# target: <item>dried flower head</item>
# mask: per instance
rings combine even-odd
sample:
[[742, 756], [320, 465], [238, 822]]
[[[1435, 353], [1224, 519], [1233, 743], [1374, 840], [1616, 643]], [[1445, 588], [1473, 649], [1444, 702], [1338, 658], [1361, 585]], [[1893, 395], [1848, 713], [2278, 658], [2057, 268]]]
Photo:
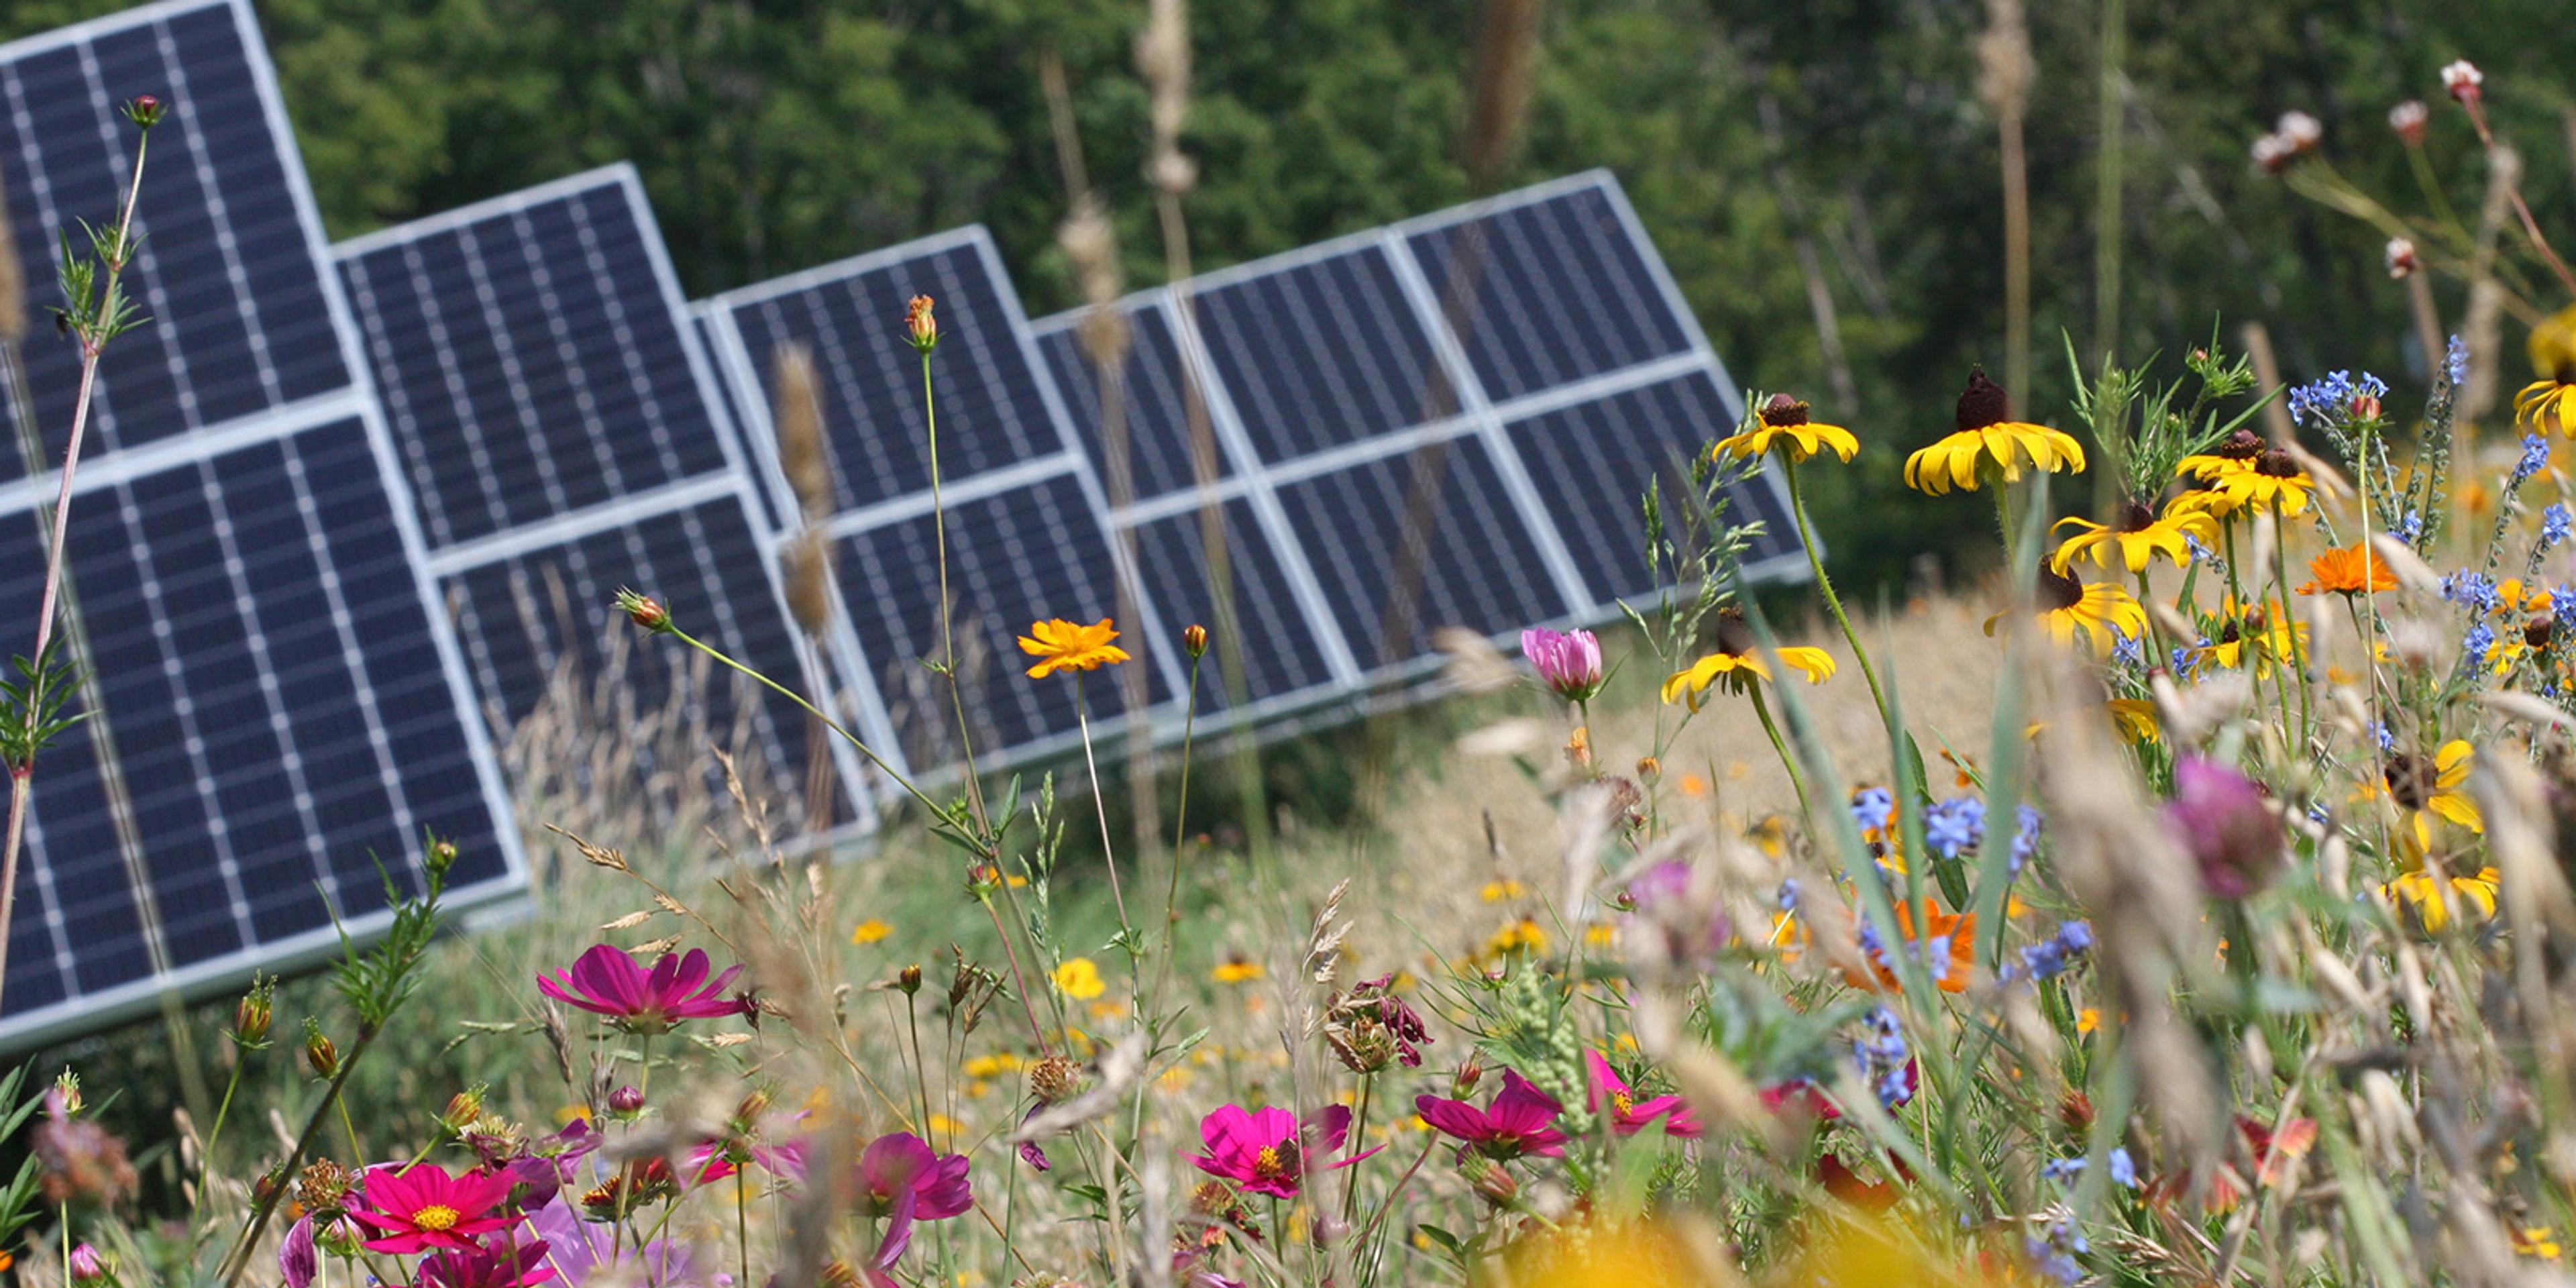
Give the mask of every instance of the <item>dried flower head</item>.
[[904, 325], [907, 337], [912, 346], [925, 356], [934, 351], [940, 340], [939, 328], [934, 314], [934, 299], [927, 295], [916, 295], [909, 300], [904, 318]]

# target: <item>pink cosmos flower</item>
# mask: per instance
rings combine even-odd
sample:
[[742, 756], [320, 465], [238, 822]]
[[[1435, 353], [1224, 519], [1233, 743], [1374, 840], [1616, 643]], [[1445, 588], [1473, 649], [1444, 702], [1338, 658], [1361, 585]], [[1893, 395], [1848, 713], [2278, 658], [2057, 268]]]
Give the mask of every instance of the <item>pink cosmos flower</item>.
[[1524, 654], [1545, 686], [1568, 702], [1584, 702], [1597, 694], [1604, 682], [1603, 657], [1596, 637], [1587, 630], [1560, 632], [1543, 628], [1534, 628], [1523, 631], [1521, 641]]
[[880, 1271], [891, 1268], [909, 1247], [914, 1221], [947, 1219], [961, 1214], [973, 1206], [968, 1159], [962, 1155], [939, 1156], [925, 1141], [906, 1132], [877, 1137], [863, 1152], [859, 1164], [863, 1208], [872, 1216], [886, 1220], [886, 1229], [873, 1265]]
[[806, 1174], [807, 1142], [800, 1138], [773, 1143], [757, 1136], [732, 1136], [707, 1141], [694, 1148], [689, 1157], [689, 1172], [699, 1186], [737, 1174], [747, 1162], [790, 1184], [802, 1183]]
[[282, 1279], [287, 1288], [310, 1288], [318, 1272], [319, 1263], [312, 1218], [308, 1215], [297, 1221], [281, 1244], [278, 1256]]
[[1665, 1120], [1663, 1130], [1671, 1137], [1694, 1138], [1704, 1135], [1704, 1128], [1689, 1108], [1677, 1096], [1666, 1095], [1640, 1101], [1600, 1052], [1587, 1050], [1588, 1108], [1596, 1114], [1603, 1111], [1605, 1100], [1611, 1112], [1610, 1122], [1616, 1135], [1636, 1135], [1660, 1118]]
[[1512, 1070], [1503, 1070], [1503, 1088], [1484, 1111], [1462, 1101], [1420, 1094], [1416, 1101], [1417, 1111], [1429, 1125], [1493, 1158], [1508, 1159], [1525, 1155], [1558, 1156], [1568, 1136], [1553, 1127], [1563, 1105]]
[[586, 950], [567, 971], [537, 977], [540, 992], [563, 1003], [608, 1017], [619, 1029], [638, 1034], [661, 1034], [682, 1020], [716, 1018], [749, 1012], [747, 1001], [723, 995], [742, 969], [738, 965], [710, 978], [710, 960], [703, 950], [663, 955], [648, 972], [625, 951], [602, 943]]
[[503, 1228], [512, 1219], [492, 1212], [512, 1192], [512, 1177], [471, 1171], [452, 1176], [438, 1165], [423, 1163], [405, 1170], [386, 1165], [366, 1172], [347, 1214], [363, 1225], [383, 1233], [364, 1242], [367, 1249], [406, 1255], [434, 1248], [469, 1252], [477, 1248], [471, 1236]]
[[550, 1244], [540, 1239], [520, 1246], [443, 1252], [426, 1257], [420, 1264], [417, 1279], [418, 1288], [526, 1288], [556, 1278], [557, 1271], [546, 1256]]
[[[1286, 1110], [1272, 1107], [1251, 1111], [1229, 1104], [1204, 1117], [1201, 1129], [1208, 1153], [1189, 1160], [1207, 1174], [1239, 1182], [1246, 1191], [1293, 1199], [1299, 1192], [1309, 1153], [1329, 1157], [1343, 1149], [1352, 1116], [1350, 1109], [1336, 1104], [1308, 1117], [1303, 1123]], [[1319, 1166], [1316, 1171], [1334, 1170], [1356, 1164], [1385, 1148], [1381, 1147]]]

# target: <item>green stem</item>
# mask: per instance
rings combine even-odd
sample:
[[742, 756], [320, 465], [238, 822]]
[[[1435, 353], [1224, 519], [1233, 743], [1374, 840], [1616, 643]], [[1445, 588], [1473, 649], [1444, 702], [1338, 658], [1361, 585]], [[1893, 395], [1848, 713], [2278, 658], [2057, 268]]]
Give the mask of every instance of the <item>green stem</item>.
[[[2275, 529], [2275, 578], [2287, 664], [2297, 672], [2301, 702], [2302, 734], [2314, 728], [2313, 698], [2305, 658], [2296, 633], [2296, 620], [2291, 609], [2289, 576], [2286, 550], [2289, 534], [2279, 501], [2276, 496], [2271, 505]], [[2283, 702], [2286, 714], [2287, 699], [2285, 692]]]
[[1086, 673], [1077, 669], [1075, 676], [1078, 726], [1103, 846], [1103, 852], [1122, 933], [1122, 940], [1129, 956], [1132, 978], [1137, 964], [1137, 947], [1128, 913], [1123, 900], [1123, 891], [1106, 818], [1105, 799], [1101, 789], [1087, 716], [1084, 681]]
[[[1178, 920], [1177, 895], [1186, 829], [1187, 807], [1194, 738], [1198, 682], [1203, 656], [1192, 658], [1184, 728], [1175, 822], [1175, 836], [1170, 855], [1161, 953], [1154, 996], [1159, 999], [1168, 986], [1176, 948], [1175, 941]], [[1145, 1018], [1141, 998], [1138, 1017]]]
[[1801, 806], [1802, 817], [1813, 818], [1813, 810], [1803, 784], [1803, 778], [1773, 718], [1761, 693], [1758, 681], [1748, 681], [1747, 691], [1757, 715], [1789, 776]]
[[216, 1144], [220, 1138], [249, 1053], [237, 1047], [235, 1063], [206, 1140], [197, 1187], [201, 1200], [214, 1166]]
[[800, 694], [673, 625], [661, 628], [689, 646], [788, 699], [817, 719], [829, 730], [851, 745], [877, 769], [901, 787], [936, 818], [947, 817], [944, 810], [854, 733], [844, 727]]
[[992, 829], [982, 794], [956, 669], [944, 507], [940, 467], [931, 349], [921, 349], [929, 473], [932, 493], [943, 655], [942, 668], [949, 688], [970, 803], [979, 827], [988, 835]]
[[1864, 676], [1883, 721], [1887, 719], [1889, 708], [1874, 668], [1827, 574], [1811, 532], [1798, 482], [1797, 464], [1793, 456], [1785, 452], [1781, 455], [1793, 518], [1823, 601], [1843, 633]]

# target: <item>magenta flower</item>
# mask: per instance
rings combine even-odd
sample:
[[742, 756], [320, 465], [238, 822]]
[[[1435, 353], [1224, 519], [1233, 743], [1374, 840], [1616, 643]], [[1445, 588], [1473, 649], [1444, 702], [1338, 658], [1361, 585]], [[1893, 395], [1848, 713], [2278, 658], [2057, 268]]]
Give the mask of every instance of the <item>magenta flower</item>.
[[2284, 827], [2260, 786], [2231, 767], [2192, 756], [2182, 756], [2173, 765], [2174, 797], [2163, 809], [2168, 828], [2195, 860], [2205, 892], [2219, 899], [2243, 899], [2265, 886], [2283, 864]]
[[663, 955], [648, 972], [625, 951], [602, 943], [586, 950], [567, 971], [537, 977], [540, 992], [563, 1003], [608, 1017], [611, 1023], [633, 1034], [659, 1034], [683, 1020], [716, 1018], [749, 1012], [747, 1000], [723, 996], [726, 989], [742, 971], [738, 965], [710, 978], [710, 960], [703, 950]]
[[1604, 682], [1603, 658], [1596, 636], [1585, 630], [1562, 632], [1535, 627], [1522, 632], [1521, 641], [1524, 654], [1545, 686], [1568, 702], [1585, 702], [1598, 693]]
[[806, 1176], [807, 1141], [799, 1138], [774, 1143], [757, 1136], [730, 1136], [707, 1141], [693, 1148], [688, 1161], [694, 1184], [703, 1185], [737, 1174], [745, 1164], [753, 1165], [789, 1184], [800, 1184]]
[[1504, 1087], [1484, 1111], [1464, 1101], [1424, 1095], [1417, 1096], [1416, 1110], [1429, 1125], [1493, 1158], [1508, 1159], [1527, 1155], [1556, 1156], [1568, 1136], [1552, 1127], [1562, 1110], [1561, 1103], [1512, 1070], [1503, 1070]]
[[101, 1255], [94, 1246], [83, 1241], [69, 1252], [67, 1271], [70, 1282], [74, 1284], [93, 1284], [107, 1279], [109, 1275]]
[[[1331, 1157], [1345, 1146], [1352, 1115], [1347, 1106], [1331, 1105], [1301, 1122], [1286, 1110], [1270, 1106], [1253, 1112], [1229, 1104], [1207, 1115], [1201, 1125], [1207, 1153], [1189, 1160], [1207, 1174], [1239, 1182], [1246, 1191], [1284, 1198], [1297, 1197], [1309, 1154]], [[1351, 1166], [1379, 1152], [1374, 1149], [1313, 1168], [1323, 1172]]]
[[281, 1244], [278, 1256], [281, 1275], [286, 1288], [310, 1288], [318, 1272], [319, 1263], [312, 1218], [308, 1215], [297, 1221]]
[[859, 1165], [863, 1207], [870, 1216], [883, 1219], [887, 1225], [873, 1265], [880, 1270], [891, 1268], [908, 1249], [914, 1222], [956, 1217], [973, 1206], [968, 1159], [962, 1155], [939, 1156], [925, 1141], [906, 1132], [877, 1137], [863, 1152]]
[[1638, 1101], [1633, 1090], [1598, 1051], [1587, 1051], [1588, 1107], [1594, 1113], [1601, 1113], [1606, 1102], [1610, 1112], [1610, 1122], [1615, 1133], [1624, 1136], [1637, 1134], [1660, 1118], [1665, 1120], [1663, 1130], [1673, 1137], [1696, 1138], [1704, 1134], [1704, 1128], [1680, 1098], [1671, 1094]]
[[417, 1279], [418, 1288], [526, 1288], [555, 1278], [557, 1271], [546, 1256], [550, 1244], [539, 1239], [518, 1247], [480, 1248], [469, 1251], [447, 1251], [428, 1256], [420, 1263]]
[[381, 1233], [363, 1243], [370, 1250], [409, 1255], [431, 1249], [474, 1251], [472, 1236], [506, 1227], [512, 1219], [493, 1212], [510, 1194], [515, 1181], [511, 1176], [470, 1171], [452, 1176], [438, 1165], [423, 1163], [406, 1170], [387, 1165], [366, 1172], [347, 1213], [354, 1220]]

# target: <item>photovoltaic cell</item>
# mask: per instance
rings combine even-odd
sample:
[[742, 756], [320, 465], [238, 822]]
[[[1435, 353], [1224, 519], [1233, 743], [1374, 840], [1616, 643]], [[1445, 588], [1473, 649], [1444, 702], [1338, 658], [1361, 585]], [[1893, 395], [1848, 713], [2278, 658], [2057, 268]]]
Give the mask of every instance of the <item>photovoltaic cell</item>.
[[711, 322], [703, 311], [693, 309], [690, 330], [706, 360], [718, 401], [736, 439], [739, 457], [753, 473], [753, 499], [765, 531], [776, 533], [789, 527], [777, 492], [783, 488], [783, 481], [773, 478], [773, 469], [766, 463], [774, 459], [774, 450], [755, 439], [753, 426], [767, 424], [766, 418], [746, 413], [740, 394], [722, 357]]
[[[168, 972], [252, 965], [285, 943], [330, 943], [333, 917], [361, 918], [384, 904], [378, 861], [414, 890], [423, 829], [456, 841], [462, 857], [450, 881], [459, 888], [509, 879], [509, 866], [365, 426], [354, 417], [106, 485], [79, 498], [70, 572], [94, 670], [92, 720], [44, 760], [29, 833], [34, 879], [16, 910], [8, 983], [11, 1026], [48, 1022], [45, 1006], [96, 1007], [100, 991]], [[0, 600], [33, 604], [40, 590], [43, 546], [32, 514], [8, 519]]]
[[[505, 731], [554, 696], [564, 716], [638, 751], [637, 778], [666, 773], [713, 776], [707, 747], [727, 747], [756, 798], [776, 803], [782, 823], [804, 821], [809, 747], [805, 714], [786, 698], [669, 641], [643, 637], [609, 607], [621, 585], [650, 586], [688, 633], [800, 689], [805, 675], [795, 633], [769, 577], [766, 554], [736, 497], [727, 495], [465, 570], [447, 579], [441, 590], [458, 627], [467, 662], [496, 722]], [[686, 749], [686, 765], [654, 764], [655, 749], [674, 743]], [[850, 800], [836, 787], [839, 822], [852, 817]], [[593, 709], [603, 690], [610, 709]]]
[[[1333, 678], [1312, 620], [1297, 606], [1284, 569], [1247, 501], [1239, 499], [1224, 503], [1220, 510], [1236, 624], [1231, 647], [1243, 667], [1247, 701], [1258, 702], [1330, 684]], [[1138, 525], [1134, 530], [1140, 579], [1170, 623], [1201, 623], [1223, 635], [1200, 511], [1194, 508]], [[1212, 659], [1202, 667], [1199, 700], [1203, 712], [1231, 706], [1220, 663]]]
[[[1511, 504], [1482, 441], [1460, 438], [1284, 484], [1278, 492], [1297, 541], [1322, 581], [1329, 603], [1365, 669], [1408, 663], [1429, 651], [1434, 630], [1458, 625], [1489, 636], [1562, 617], [1573, 610], [1547, 576], [1526, 521]], [[1439, 488], [1427, 494], [1419, 545], [1407, 551], [1405, 536], [1418, 472], [1437, 456]], [[1411, 612], [1391, 618], [1396, 590], [1407, 582]]]
[[1499, 402], [1689, 351], [1692, 337], [1662, 293], [1643, 246], [1632, 236], [1605, 186], [1583, 186], [1561, 195], [1423, 229], [1408, 237], [1443, 317], [1450, 318], [1487, 396]]
[[[1132, 484], [1129, 500], [1140, 501], [1197, 486], [1199, 479], [1193, 453], [1186, 370], [1165, 309], [1151, 306], [1123, 311], [1130, 325], [1130, 346], [1113, 385], [1126, 437]], [[1076, 312], [1066, 322], [1039, 330], [1039, 344], [1086, 452], [1104, 481], [1112, 477], [1113, 464], [1101, 371], [1083, 348], [1083, 313]], [[1233, 471], [1211, 435], [1208, 447], [1213, 478], [1222, 480]]]
[[[152, 132], [136, 223], [144, 248], [127, 275], [127, 290], [149, 323], [119, 338], [101, 369], [92, 452], [104, 453], [226, 424], [352, 385], [326, 298], [299, 166], [265, 77], [265, 62], [245, 7], [219, 2], [155, 6], [62, 33], [0, 46], [0, 168], [24, 279], [50, 295], [62, 236], [86, 246], [79, 221], [112, 225], [125, 196], [135, 132], [106, 106], [148, 92], [170, 104], [168, 118]], [[81, 362], [76, 345], [46, 337], [26, 347], [30, 391], [52, 459], [65, 445]], [[15, 450], [0, 453], [0, 483], [25, 476]]]
[[[1668, 504], [1692, 495], [1687, 466], [1693, 452], [1731, 431], [1733, 417], [1714, 379], [1705, 372], [1692, 373], [1518, 420], [1506, 426], [1512, 446], [1524, 459], [1543, 504], [1559, 528], [1595, 603], [1607, 604], [1657, 590], [1643, 559], [1644, 533], [1640, 499], [1651, 479], [1659, 484]], [[1749, 485], [1731, 490], [1730, 524], [1761, 520], [1766, 529], [1744, 556], [1748, 564], [1797, 553], [1793, 522], [1772, 488]]]
[[1367, 245], [1281, 269], [1245, 273], [1195, 293], [1193, 311], [1217, 375], [1228, 389], [1255, 451], [1267, 462], [1278, 463], [1456, 413], [1457, 398], [1438, 377], [1427, 331], [1404, 295], [1384, 249]]
[[912, 295], [933, 295], [943, 336], [935, 358], [941, 479], [949, 484], [1064, 450], [1065, 440], [1042, 396], [1007, 283], [1000, 280], [979, 229], [860, 267], [832, 266], [720, 297], [712, 303], [729, 317], [742, 343], [751, 383], [738, 392], [745, 402], [769, 406], [776, 350], [789, 341], [809, 347], [820, 379], [818, 397], [838, 503], [842, 511], [929, 490], [931, 479], [921, 360], [903, 331], [904, 304]]
[[702, 384], [654, 229], [630, 172], [622, 167], [363, 239], [340, 248], [338, 258], [429, 541], [438, 548], [468, 542], [731, 468], [710, 389]]
[[[1037, 619], [1061, 618], [1085, 624], [1120, 615], [1111, 542], [1075, 476], [1068, 474], [949, 508], [949, 570], [961, 683], [978, 753], [1006, 753], [1071, 733], [1076, 729], [1075, 683], [1069, 675], [1032, 680], [1016, 640]], [[946, 683], [921, 664], [942, 655], [935, 521], [925, 514], [854, 534], [841, 542], [837, 574], [870, 676], [892, 711], [909, 763], [925, 768], [946, 768], [958, 762]], [[1172, 697], [1153, 654], [1167, 645], [1121, 619], [1132, 663], [1093, 674], [1084, 687], [1095, 721], [1121, 715], [1123, 671], [1132, 667], [1148, 677], [1151, 705]]]

